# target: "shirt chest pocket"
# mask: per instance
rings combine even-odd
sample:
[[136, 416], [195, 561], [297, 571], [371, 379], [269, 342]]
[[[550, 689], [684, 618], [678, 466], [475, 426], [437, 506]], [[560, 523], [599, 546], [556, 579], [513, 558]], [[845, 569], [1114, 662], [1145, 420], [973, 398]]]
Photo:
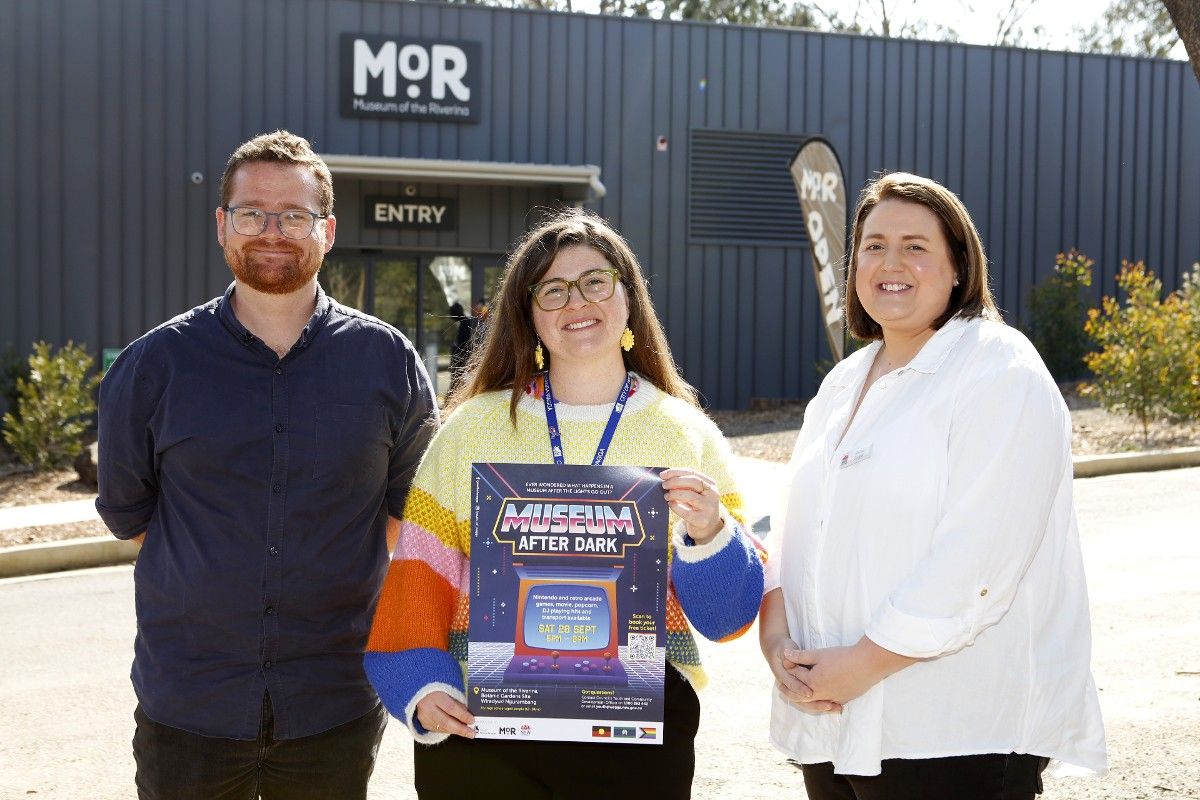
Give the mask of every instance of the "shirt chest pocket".
[[376, 405], [318, 404], [316, 411], [316, 447], [313, 476], [319, 485], [341, 485], [358, 484], [373, 488], [381, 485], [386, 479], [391, 438], [383, 407]]

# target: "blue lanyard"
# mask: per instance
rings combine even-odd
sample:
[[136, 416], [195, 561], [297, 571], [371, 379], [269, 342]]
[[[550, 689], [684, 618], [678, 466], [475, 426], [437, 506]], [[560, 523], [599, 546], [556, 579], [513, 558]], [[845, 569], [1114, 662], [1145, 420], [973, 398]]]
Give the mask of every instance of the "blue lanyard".
[[[624, 384], [614, 404], [607, 424], [597, 448], [592, 464], [597, 466], [602, 464], [606, 455], [628, 399], [632, 385], [632, 374], [627, 374]], [[561, 465], [565, 464], [561, 439], [554, 402], [549, 373], [547, 370], [544, 374], [544, 390], [543, 397], [546, 413], [548, 432], [555, 464]]]

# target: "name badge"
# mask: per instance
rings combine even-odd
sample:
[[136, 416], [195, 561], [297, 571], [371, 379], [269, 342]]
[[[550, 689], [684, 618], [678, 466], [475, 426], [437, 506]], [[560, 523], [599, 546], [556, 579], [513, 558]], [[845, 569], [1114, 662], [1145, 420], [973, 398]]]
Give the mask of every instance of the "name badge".
[[839, 464], [840, 468], [845, 469], [868, 459], [871, 454], [871, 445], [859, 448], [851, 452], [847, 452], [842, 455]]

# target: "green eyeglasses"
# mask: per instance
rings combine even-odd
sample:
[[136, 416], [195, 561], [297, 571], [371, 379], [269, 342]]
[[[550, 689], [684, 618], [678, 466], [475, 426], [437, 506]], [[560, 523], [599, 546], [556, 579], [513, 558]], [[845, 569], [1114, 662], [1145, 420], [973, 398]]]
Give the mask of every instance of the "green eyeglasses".
[[585, 301], [592, 303], [602, 302], [612, 297], [621, 274], [615, 268], [587, 270], [574, 280], [569, 281], [561, 278], [556, 278], [540, 282], [530, 287], [529, 291], [540, 308], [545, 311], [555, 311], [564, 308], [569, 301], [571, 287], [574, 286]]

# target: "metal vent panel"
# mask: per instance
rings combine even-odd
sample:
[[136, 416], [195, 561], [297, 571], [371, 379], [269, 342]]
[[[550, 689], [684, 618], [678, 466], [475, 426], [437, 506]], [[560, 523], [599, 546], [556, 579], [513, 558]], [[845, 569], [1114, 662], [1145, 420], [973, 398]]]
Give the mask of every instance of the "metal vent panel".
[[788, 165], [806, 136], [802, 134], [781, 134], [739, 130], [693, 128], [690, 133], [689, 182], [689, 240], [694, 243], [805, 245], [801, 211]]

